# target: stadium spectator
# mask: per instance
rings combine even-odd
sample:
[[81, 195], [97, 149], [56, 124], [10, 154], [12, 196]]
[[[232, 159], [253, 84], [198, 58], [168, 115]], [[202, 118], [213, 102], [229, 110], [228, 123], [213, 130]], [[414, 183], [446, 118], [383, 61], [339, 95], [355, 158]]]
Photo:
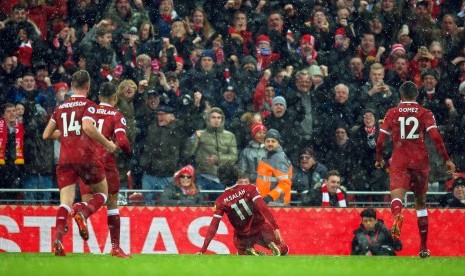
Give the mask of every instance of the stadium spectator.
[[[6, 20], [2, 22], [0, 20], [0, 41], [2, 41], [2, 47], [0, 47], [0, 57], [10, 56], [16, 49], [18, 40], [18, 34], [20, 29], [24, 29], [29, 34], [29, 38], [35, 41], [40, 40], [40, 32], [37, 26], [33, 21], [28, 18], [27, 5], [20, 3], [16, 3], [13, 7], [11, 12]], [[2, 7], [6, 4], [2, 3]]]
[[188, 138], [184, 153], [185, 158], [194, 158], [196, 167], [196, 183], [200, 189], [205, 191], [212, 190], [218, 190], [222, 189], [217, 173], [219, 166], [228, 162], [236, 163], [238, 155], [235, 135], [224, 129], [224, 113], [220, 108], [214, 107], [208, 111], [205, 121], [207, 125], [205, 129], [197, 130], [192, 136]]
[[54, 5], [50, 5], [36, 0], [25, 0], [27, 13], [28, 18], [36, 24], [39, 30], [42, 41], [46, 41], [48, 38], [48, 25], [51, 20], [58, 19], [65, 19], [67, 15], [68, 11], [67, 6], [67, 0], [58, 0], [54, 1]]
[[264, 199], [265, 203], [271, 206], [289, 206], [291, 201], [292, 173], [292, 167], [291, 162], [284, 151], [281, 145], [283, 142], [280, 133], [275, 129], [269, 129], [265, 137], [265, 148], [267, 152], [266, 158], [262, 159], [259, 163], [257, 169], [257, 176], [256, 185], [260, 194]]
[[[373, 166], [369, 165], [375, 161], [376, 149], [376, 141], [380, 132], [378, 121], [374, 110], [367, 109], [363, 112], [361, 122], [353, 130], [351, 134], [354, 148], [353, 156], [354, 166], [351, 177], [352, 176], [350, 190], [359, 191], [387, 191], [389, 186], [388, 181], [388, 175], [385, 169], [377, 169]], [[356, 201], [366, 202], [371, 198], [374, 204], [379, 204], [383, 202], [384, 195], [374, 195], [372, 196], [360, 195], [355, 196]], [[390, 154], [391, 147], [387, 147], [385, 156], [389, 156]]]
[[406, 82], [400, 87], [401, 103], [396, 107], [389, 110], [384, 119], [377, 142], [376, 151], [376, 168], [382, 168], [385, 163], [382, 156], [386, 136], [390, 134], [393, 144], [393, 151], [390, 169], [391, 211], [395, 219], [391, 231], [392, 238], [400, 239], [401, 230], [403, 219], [402, 211], [403, 207], [402, 199], [408, 190], [412, 190], [414, 193], [420, 239], [420, 248], [419, 257], [424, 258], [430, 257], [430, 252], [427, 247], [428, 229], [428, 213], [426, 207], [426, 194], [428, 187], [428, 179], [429, 167], [428, 154], [424, 140], [427, 131], [436, 148], [446, 163], [448, 174], [455, 173], [455, 164], [450, 160], [441, 136], [438, 131], [433, 115], [429, 110], [424, 108], [417, 103], [418, 91], [416, 85], [412, 82]]
[[[24, 131], [24, 176], [21, 182], [23, 189], [51, 189], [53, 185], [52, 180], [54, 172], [53, 153], [53, 140], [42, 140], [42, 134], [47, 124], [48, 115], [38, 101], [35, 91], [27, 91], [23, 102], [25, 109], [23, 117]], [[46, 205], [50, 204], [51, 192], [26, 192], [23, 197], [31, 204], [39, 203]], [[54, 103], [54, 98], [51, 96]], [[23, 77], [25, 80], [27, 77]]]
[[0, 95], [0, 105], [4, 105], [7, 101], [8, 91], [10, 91], [12, 87], [17, 81], [21, 76], [23, 69], [22, 65], [18, 65], [17, 58], [14, 56], [5, 56], [2, 60], [0, 71], [0, 89], [4, 91]]
[[[330, 137], [334, 130], [337, 126], [342, 125], [353, 126], [355, 123], [359, 113], [361, 113], [349, 100], [349, 95], [350, 95], [348, 86], [342, 83], [340, 83], [334, 87], [333, 92], [334, 90], [332, 99], [321, 104], [321, 105], [317, 111], [319, 118], [319, 126], [320, 132], [319, 134], [323, 137]], [[323, 138], [323, 145], [327, 148], [331, 142]]]
[[293, 169], [292, 182], [292, 190], [296, 191], [297, 193], [296, 199], [301, 201], [301, 206], [306, 206], [309, 204], [309, 200], [313, 197], [310, 193], [316, 192], [315, 187], [319, 185], [327, 178], [328, 170], [325, 165], [318, 161], [317, 157], [313, 149], [308, 147], [306, 147], [301, 150], [300, 155], [300, 161], [299, 166], [295, 166]]
[[204, 205], [204, 198], [199, 189], [195, 183], [195, 169], [190, 165], [188, 165], [175, 172], [173, 179], [173, 181], [164, 187], [164, 191], [160, 197], [160, 205], [165, 206], [200, 206]]
[[453, 188], [452, 192], [445, 194], [440, 200], [439, 204], [441, 207], [454, 208], [465, 208], [465, 178], [459, 177], [454, 180], [453, 184]]
[[385, 71], [383, 66], [379, 63], [375, 63], [370, 66], [369, 80], [361, 89], [360, 102], [363, 103], [363, 109], [369, 108], [375, 110], [377, 117], [385, 114], [388, 109], [394, 106], [398, 103], [399, 99], [397, 91], [392, 87], [384, 83]]
[[[71, 207], [74, 201], [76, 181], [79, 177], [92, 188], [93, 197], [87, 206], [83, 207], [82, 211], [74, 214], [74, 218], [78, 226], [80, 235], [84, 240], [88, 240], [89, 234], [87, 227], [87, 218], [105, 204], [108, 192], [108, 187], [103, 166], [94, 152], [98, 142], [110, 152], [116, 151], [116, 146], [113, 142], [106, 139], [98, 130], [93, 119], [96, 109], [96, 104], [85, 98], [89, 94], [90, 86], [90, 76], [87, 71], [80, 70], [73, 74], [73, 83], [74, 95], [63, 104], [60, 109], [56, 109], [43, 133], [43, 139], [53, 139], [60, 138], [60, 156], [57, 171], [57, 178], [60, 191], [60, 204], [56, 217], [56, 232], [53, 244], [53, 253], [57, 256], [66, 256], [65, 250], [62, 243], [63, 237], [66, 233], [68, 217], [71, 213]], [[80, 103], [66, 105], [67, 102]]]
[[[120, 149], [126, 154], [131, 154], [131, 149], [125, 131], [126, 123], [125, 119], [121, 113], [117, 111], [114, 107], [117, 101], [116, 86], [111, 83], [106, 83], [101, 86], [99, 93], [99, 97], [100, 103], [97, 110], [95, 118], [98, 127], [103, 136], [117, 144]], [[120, 217], [118, 207], [118, 200], [120, 184], [120, 180], [113, 153], [108, 152], [104, 147], [100, 146], [96, 150], [104, 166], [108, 185], [108, 199], [106, 203], [107, 209], [107, 222], [110, 233], [111, 249], [110, 255], [120, 258], [130, 258], [131, 256], [125, 253], [120, 247]], [[81, 196], [83, 202], [76, 203], [72, 206], [75, 212], [81, 212], [83, 208], [92, 198], [92, 189], [79, 180], [79, 185]]]
[[[144, 173], [142, 177], [142, 188], [148, 190], [162, 190], [173, 181], [173, 175], [181, 162], [181, 156], [187, 136], [185, 132], [183, 122], [176, 118], [175, 109], [171, 106], [163, 102], [156, 108], [157, 119], [150, 123], [147, 128], [147, 132], [145, 136], [140, 142], [141, 149], [140, 152], [140, 165]], [[144, 193], [144, 198], [147, 205], [155, 205], [155, 193]]]
[[352, 139], [349, 139], [348, 125], [340, 125], [335, 128], [333, 138], [327, 152], [323, 152], [322, 155], [324, 157], [323, 161], [327, 167], [331, 170], [336, 170], [340, 173], [341, 177], [341, 184], [344, 186], [349, 187], [354, 164], [353, 155], [355, 150]]
[[240, 116], [244, 113], [245, 110], [242, 99], [237, 95], [237, 89], [233, 84], [227, 83], [223, 91], [222, 96], [219, 100], [219, 107], [224, 113], [225, 117], [224, 128], [228, 130], [232, 130], [232, 125], [233, 127], [234, 121], [240, 120]]
[[303, 117], [300, 113], [293, 112], [293, 107], [287, 105], [285, 98], [281, 96], [278, 96], [273, 99], [271, 108], [272, 110], [271, 115], [264, 119], [264, 125], [269, 129], [273, 128], [279, 132], [282, 138], [280, 145], [285, 153], [290, 159], [293, 164], [297, 163], [298, 153], [302, 144], [303, 123], [301, 123]]
[[[24, 171], [24, 126], [16, 118], [15, 105], [10, 103], [2, 104], [2, 115], [0, 118], [0, 188], [10, 188], [14, 189], [20, 188], [21, 179]], [[2, 192], [0, 195], [0, 200], [6, 204], [12, 200], [17, 199], [16, 194], [8, 192]]]
[[318, 184], [313, 187], [314, 191], [308, 193], [308, 202], [305, 203], [309, 206], [334, 207], [347, 207], [348, 205], [346, 190], [346, 187], [341, 185], [341, 174], [336, 170], [330, 170], [327, 175], [327, 178], [322, 182]]
[[240, 153], [238, 163], [238, 167], [241, 172], [249, 176], [251, 182], [256, 184], [257, 174], [257, 170], [259, 162], [266, 157], [265, 142], [265, 137], [267, 132], [267, 128], [263, 124], [259, 123], [254, 123], [250, 128], [250, 137], [252, 137], [248, 144]]
[[[129, 140], [131, 148], [135, 148], [135, 122], [134, 97], [137, 92], [138, 88], [135, 83], [135, 82], [129, 79], [126, 79], [120, 83], [117, 87], [117, 98], [118, 100], [115, 106], [116, 109], [123, 114], [127, 124], [126, 127], [126, 135]], [[117, 152], [115, 154], [117, 167], [120, 174], [120, 185], [123, 187], [129, 187], [128, 173], [131, 169], [131, 161], [133, 157]]]
[[239, 171], [231, 164], [224, 164], [218, 168], [218, 177], [226, 189], [215, 202], [215, 211], [202, 247], [197, 254], [205, 253], [218, 228], [222, 217], [225, 213], [234, 229], [234, 245], [237, 250], [238, 255], [263, 255], [265, 253], [255, 250], [254, 245], [257, 244], [269, 249], [274, 256], [286, 255], [289, 249], [282, 239], [279, 228], [273, 216], [254, 186], [249, 184], [239, 184]]
[[363, 209], [360, 214], [362, 221], [359, 227], [354, 232], [354, 237], [351, 244], [351, 255], [382, 256], [382, 255], [391, 256], [396, 256], [396, 251], [400, 251], [402, 248], [402, 243], [398, 240], [392, 239], [389, 229], [385, 225], [383, 220], [377, 218], [375, 210], [371, 208]]
[[137, 29], [141, 26], [142, 22], [148, 21], [149, 19], [144, 9], [140, 10], [136, 10], [131, 4], [130, 0], [117, 0], [109, 3], [108, 5], [108, 9], [105, 16], [110, 16], [114, 20], [114, 24], [118, 27], [113, 31], [113, 38], [116, 45], [121, 45], [125, 32], [126, 34], [133, 26]]

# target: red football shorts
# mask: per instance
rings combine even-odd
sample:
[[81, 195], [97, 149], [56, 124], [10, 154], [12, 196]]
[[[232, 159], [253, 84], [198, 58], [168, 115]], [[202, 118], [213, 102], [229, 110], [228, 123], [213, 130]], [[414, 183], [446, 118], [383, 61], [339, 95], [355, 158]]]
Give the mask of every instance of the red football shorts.
[[[118, 193], [120, 188], [120, 181], [119, 174], [116, 168], [105, 168], [106, 180], [107, 180], [108, 188], [108, 193], [109, 195]], [[79, 184], [80, 192], [81, 196], [87, 194], [93, 194], [91, 188], [87, 185], [85, 185], [80, 179]]]
[[271, 224], [265, 223], [261, 228], [261, 230], [254, 234], [247, 236], [241, 236], [235, 235], [233, 240], [234, 244], [238, 251], [238, 255], [245, 255], [246, 248], [252, 247], [257, 244], [263, 247], [267, 248], [267, 244], [274, 241], [277, 245], [280, 244], [276, 239]]
[[400, 188], [403, 188], [411, 191], [415, 194], [426, 194], [428, 187], [428, 181], [429, 169], [417, 170], [419, 169], [402, 169], [392, 168], [390, 174], [390, 189], [393, 190]]
[[97, 184], [105, 179], [105, 170], [101, 162], [95, 163], [77, 163], [58, 165], [56, 171], [58, 186], [61, 189], [65, 187], [70, 185], [75, 184], [78, 179], [81, 178], [85, 185], [90, 185]]

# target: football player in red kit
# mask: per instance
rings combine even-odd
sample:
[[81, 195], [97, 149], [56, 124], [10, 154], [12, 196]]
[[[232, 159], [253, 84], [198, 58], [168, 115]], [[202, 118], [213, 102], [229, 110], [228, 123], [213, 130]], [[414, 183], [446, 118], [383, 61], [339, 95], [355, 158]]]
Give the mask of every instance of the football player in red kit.
[[257, 244], [262, 246], [271, 250], [273, 255], [286, 255], [288, 252], [288, 246], [284, 243], [280, 233], [279, 228], [273, 216], [254, 185], [247, 184], [245, 185], [238, 183], [239, 173], [235, 166], [227, 163], [221, 166], [218, 170], [218, 176], [222, 184], [226, 186], [225, 191], [215, 200], [215, 211], [202, 248], [197, 254], [201, 254], [206, 251], [218, 228], [220, 221], [225, 213], [234, 229], [234, 244], [238, 251], [238, 255], [263, 255], [265, 254], [254, 249], [254, 245]]
[[[131, 153], [129, 140], [126, 135], [126, 121], [122, 114], [114, 108], [117, 101], [116, 87], [111, 83], [105, 83], [100, 87], [99, 96], [100, 103], [97, 107], [94, 118], [98, 129], [106, 138], [116, 142], [126, 155]], [[109, 227], [111, 243], [112, 247], [110, 255], [122, 258], [130, 258], [120, 247], [120, 217], [117, 202], [119, 193], [120, 183], [119, 173], [117, 169], [114, 155], [106, 150], [104, 147], [101, 146], [96, 149], [97, 156], [100, 157], [104, 166], [108, 187], [108, 199], [106, 204], [108, 209], [107, 215], [107, 222]], [[81, 181], [79, 181], [80, 191], [83, 202], [76, 203], [72, 206], [75, 212], [79, 212], [92, 198], [92, 192], [90, 188]]]
[[413, 192], [415, 197], [415, 208], [417, 212], [417, 221], [420, 237], [420, 258], [429, 258], [430, 253], [427, 247], [428, 225], [428, 215], [426, 207], [426, 195], [428, 187], [429, 161], [425, 141], [425, 136], [427, 132], [446, 164], [449, 175], [455, 171], [455, 166], [449, 157], [442, 138], [437, 129], [435, 120], [431, 111], [424, 108], [416, 102], [418, 91], [416, 85], [411, 81], [403, 83], [400, 88], [401, 102], [395, 107], [388, 110], [381, 128], [376, 147], [376, 158], [375, 167], [379, 169], [385, 165], [382, 154], [386, 137], [390, 136], [393, 143], [393, 151], [390, 169], [391, 211], [395, 219], [390, 233], [394, 239], [399, 239], [403, 220], [402, 211], [403, 206], [402, 199], [409, 190]]
[[74, 201], [76, 180], [80, 177], [92, 190], [93, 196], [88, 205], [79, 212], [75, 213], [74, 218], [79, 228], [80, 235], [84, 240], [88, 240], [87, 218], [101, 207], [106, 202], [108, 190], [104, 167], [94, 149], [102, 145], [110, 152], [116, 151], [116, 145], [101, 134], [96, 127], [94, 118], [97, 107], [95, 103], [86, 98], [90, 89], [90, 77], [87, 71], [79, 70], [72, 75], [72, 86], [75, 94], [57, 107], [43, 134], [44, 139], [60, 138], [60, 154], [56, 171], [58, 185], [60, 192], [60, 205], [56, 218], [56, 234], [54, 242], [54, 255], [59, 256], [66, 256], [62, 241], [71, 207]]

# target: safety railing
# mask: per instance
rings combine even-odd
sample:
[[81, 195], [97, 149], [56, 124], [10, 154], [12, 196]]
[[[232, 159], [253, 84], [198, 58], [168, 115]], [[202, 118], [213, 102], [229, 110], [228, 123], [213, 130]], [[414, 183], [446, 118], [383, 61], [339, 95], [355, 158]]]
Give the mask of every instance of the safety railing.
[[[42, 205], [59, 204], [59, 191], [57, 188], [45, 189], [8, 189], [2, 188], [0, 191], [0, 205], [10, 204], [27, 205], [33, 205], [38, 204]], [[389, 207], [390, 203], [390, 191], [347, 191], [348, 199], [348, 206], [353, 207], [366, 207], [370, 206], [377, 207]], [[145, 205], [143, 197], [145, 193], [151, 193], [155, 195], [155, 201], [158, 206], [158, 199], [164, 190], [123, 189], [121, 189], [120, 192], [119, 205]], [[427, 192], [428, 199], [426, 204], [430, 207], [438, 207], [438, 198], [447, 192]], [[24, 195], [27, 193], [38, 193], [40, 192], [51, 193], [51, 200], [26, 199]], [[222, 190], [209, 190], [200, 192], [205, 195], [206, 205], [212, 205], [213, 201], [211, 197], [215, 198], [224, 191]], [[414, 197], [412, 192], [408, 192], [403, 201], [406, 207], [414, 207]], [[301, 206], [300, 196], [294, 191], [292, 191], [293, 196], [292, 197], [291, 206]], [[377, 196], [380, 197], [384, 197], [382, 201], [372, 199]], [[138, 196], [130, 196], [139, 193], [141, 193], [142, 197]], [[366, 197], [363, 201], [359, 197]]]

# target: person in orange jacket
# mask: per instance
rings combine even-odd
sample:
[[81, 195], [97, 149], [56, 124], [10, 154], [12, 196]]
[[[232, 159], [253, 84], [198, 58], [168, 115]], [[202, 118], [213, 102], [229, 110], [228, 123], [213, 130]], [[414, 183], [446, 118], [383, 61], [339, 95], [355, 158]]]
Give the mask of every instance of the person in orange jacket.
[[269, 129], [265, 138], [265, 147], [268, 155], [258, 163], [256, 185], [260, 194], [269, 206], [289, 206], [291, 201], [292, 171], [292, 166], [290, 161], [284, 152], [281, 146], [282, 141], [280, 133], [274, 129]]

